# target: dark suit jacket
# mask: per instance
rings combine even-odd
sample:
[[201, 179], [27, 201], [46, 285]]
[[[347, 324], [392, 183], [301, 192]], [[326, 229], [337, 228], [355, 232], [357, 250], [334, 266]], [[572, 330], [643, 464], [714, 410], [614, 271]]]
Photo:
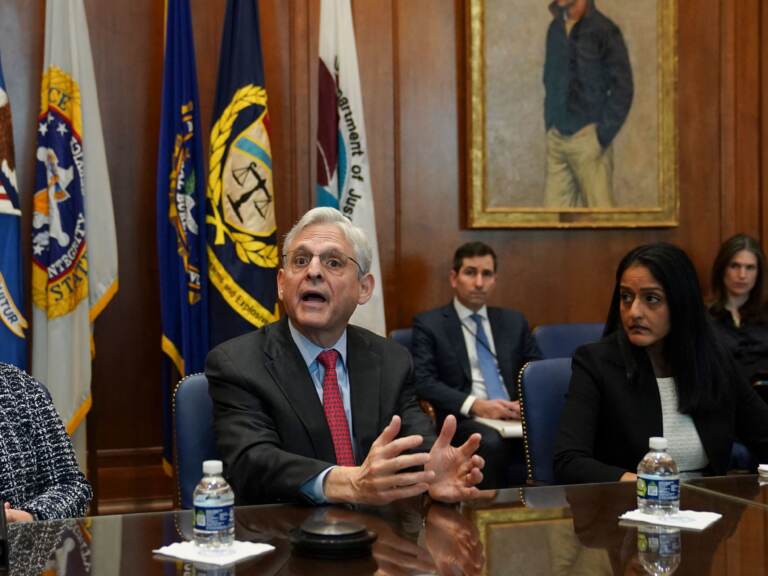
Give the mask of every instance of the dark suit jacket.
[[[221, 344], [208, 354], [206, 372], [214, 405], [214, 425], [219, 450], [224, 459], [226, 475], [233, 487], [239, 504], [303, 499], [299, 489], [305, 482], [335, 463], [334, 449], [322, 406], [305, 363], [290, 334], [287, 318]], [[435, 438], [431, 423], [418, 406], [412, 384], [412, 365], [410, 357], [402, 347], [359, 327], [347, 326], [347, 367], [350, 385], [355, 452], [360, 463], [369, 452], [372, 443], [396, 413], [402, 417], [401, 436], [420, 433], [425, 439], [423, 450], [429, 450]]]
[[[654, 372], [646, 351], [630, 344], [623, 331], [617, 331], [598, 343], [581, 346], [573, 358], [573, 373], [555, 445], [554, 471], [557, 481], [563, 483], [617, 481], [624, 472], [635, 472], [639, 462], [647, 451], [649, 437], [663, 435], [661, 403]], [[768, 455], [768, 407], [739, 375], [730, 361], [731, 380], [728, 384], [728, 399], [716, 410], [699, 410], [691, 415], [709, 460], [708, 473], [724, 474], [728, 468], [733, 440], [738, 439], [749, 447], [762, 463]]]
[[[418, 395], [432, 403], [440, 421], [448, 414], [460, 415], [461, 406], [471, 392], [472, 380], [471, 370], [462, 327], [452, 301], [448, 305], [417, 315], [413, 321], [413, 348], [415, 383]], [[540, 359], [540, 351], [530, 332], [527, 321], [521, 313], [512, 309], [488, 307], [488, 314], [500, 371], [511, 399], [517, 398], [516, 379], [519, 371], [527, 361]]]

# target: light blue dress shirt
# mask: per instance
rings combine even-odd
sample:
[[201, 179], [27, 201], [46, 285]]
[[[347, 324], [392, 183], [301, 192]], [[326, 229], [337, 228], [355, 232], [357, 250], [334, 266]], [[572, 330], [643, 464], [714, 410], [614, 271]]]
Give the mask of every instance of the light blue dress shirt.
[[[329, 348], [323, 348], [313, 343], [298, 331], [289, 320], [289, 329], [292, 337], [303, 359], [306, 364], [319, 399], [322, 405], [323, 399], [323, 381], [326, 369], [317, 361], [317, 356], [323, 351], [333, 349], [339, 353], [336, 364], [337, 380], [342, 398], [346, 418], [348, 423], [353, 452], [356, 452], [352, 422], [350, 389], [346, 366], [347, 348], [347, 334], [346, 329], [337, 342]], [[330, 466], [306, 482], [301, 486], [300, 491], [316, 503], [327, 503], [323, 488], [323, 483], [326, 476], [334, 466]]]

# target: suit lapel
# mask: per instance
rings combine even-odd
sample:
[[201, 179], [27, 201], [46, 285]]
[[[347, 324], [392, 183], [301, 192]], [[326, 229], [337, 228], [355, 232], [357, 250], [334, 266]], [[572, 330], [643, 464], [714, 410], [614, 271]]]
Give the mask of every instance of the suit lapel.
[[661, 402], [658, 386], [651, 362], [645, 350], [632, 346], [622, 329], [616, 336], [628, 384], [627, 399], [636, 409], [636, 413], [644, 416], [635, 423], [636, 428], [634, 429], [635, 441], [642, 446], [647, 446], [646, 442], [651, 436], [663, 436], [663, 422]]
[[265, 345], [266, 367], [277, 385], [283, 393], [305, 429], [318, 459], [335, 463], [335, 454], [330, 433], [325, 418], [324, 411], [305, 363], [290, 334], [286, 317], [269, 329]]
[[347, 369], [350, 387], [352, 414], [352, 426], [354, 431], [356, 460], [359, 464], [383, 426], [379, 423], [382, 368], [380, 356], [372, 352], [363, 333], [353, 326], [347, 326]]
[[452, 303], [443, 308], [443, 312], [445, 324], [445, 331], [457, 358], [458, 358], [465, 376], [465, 381], [471, 388], [472, 379], [468, 354], [465, 341], [461, 322]]

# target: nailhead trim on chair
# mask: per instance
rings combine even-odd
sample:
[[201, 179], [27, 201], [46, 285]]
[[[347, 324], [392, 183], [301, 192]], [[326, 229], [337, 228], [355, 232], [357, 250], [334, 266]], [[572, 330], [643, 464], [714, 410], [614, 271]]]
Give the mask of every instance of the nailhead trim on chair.
[[526, 418], [525, 417], [525, 404], [522, 384], [523, 374], [531, 363], [530, 361], [525, 363], [519, 372], [517, 378], [517, 385], [518, 397], [520, 404], [520, 412], [523, 431], [524, 451], [526, 463], [527, 477], [527, 483], [531, 485], [535, 484], [533, 476], [533, 461], [529, 444], [529, 435]]

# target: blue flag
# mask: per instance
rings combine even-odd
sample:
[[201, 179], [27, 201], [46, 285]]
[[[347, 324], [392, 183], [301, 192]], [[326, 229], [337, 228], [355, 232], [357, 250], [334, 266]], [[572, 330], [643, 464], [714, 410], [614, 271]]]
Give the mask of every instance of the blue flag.
[[15, 161], [10, 104], [0, 62], [0, 362], [13, 364], [22, 369], [26, 369], [27, 343], [26, 335], [27, 323], [24, 317], [22, 271], [20, 255], [20, 219], [21, 215], [15, 169]]
[[276, 227], [268, 112], [260, 43], [258, 10], [253, 0], [228, 0], [221, 49], [219, 71], [211, 136], [207, 195], [208, 255], [210, 286], [209, 302], [211, 346], [276, 320], [279, 314], [277, 302], [276, 273], [279, 261]]
[[[195, 58], [189, 0], [166, 0], [165, 59], [157, 179], [157, 227], [162, 329], [162, 349], [180, 376], [202, 371], [208, 349], [207, 267], [204, 218], [205, 212], [204, 177]], [[171, 396], [175, 379], [169, 370], [165, 370], [164, 412], [165, 455], [169, 463], [172, 443], [171, 416]]]

